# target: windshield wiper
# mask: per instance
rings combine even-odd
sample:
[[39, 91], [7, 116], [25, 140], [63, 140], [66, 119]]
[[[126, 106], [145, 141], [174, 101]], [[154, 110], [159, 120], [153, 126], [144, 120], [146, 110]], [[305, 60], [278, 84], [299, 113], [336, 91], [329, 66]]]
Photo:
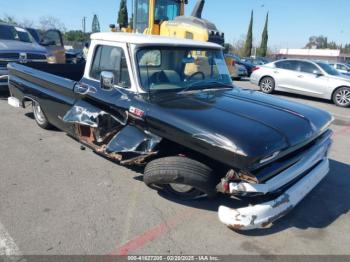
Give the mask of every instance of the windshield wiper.
[[224, 83], [217, 80], [204, 80], [206, 81], [201, 80], [193, 83], [189, 85], [179, 93], [195, 90], [208, 89], [210, 89], [220, 87], [228, 88], [232, 89], [234, 87], [233, 84]]

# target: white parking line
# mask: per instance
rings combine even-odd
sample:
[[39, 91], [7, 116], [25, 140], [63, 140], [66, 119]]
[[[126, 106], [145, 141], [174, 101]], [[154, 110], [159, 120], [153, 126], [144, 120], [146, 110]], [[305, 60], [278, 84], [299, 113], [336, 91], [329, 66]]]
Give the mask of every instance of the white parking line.
[[18, 247], [12, 238], [8, 233], [5, 228], [0, 221], [0, 256], [21, 256], [21, 253]]

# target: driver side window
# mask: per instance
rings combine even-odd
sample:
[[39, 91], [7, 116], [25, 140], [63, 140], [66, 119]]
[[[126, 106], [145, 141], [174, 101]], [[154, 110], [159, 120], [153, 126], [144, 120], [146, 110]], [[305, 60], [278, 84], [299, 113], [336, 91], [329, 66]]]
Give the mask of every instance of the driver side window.
[[299, 70], [300, 72], [314, 74], [316, 72], [320, 72], [320, 70], [314, 65], [308, 62], [299, 62]]
[[90, 77], [96, 80], [100, 80], [101, 72], [106, 71], [114, 73], [115, 85], [127, 88], [131, 87], [129, 73], [128, 69], [125, 55], [123, 49], [119, 47], [109, 46], [98, 46], [95, 52], [95, 56], [92, 65], [90, 73]]

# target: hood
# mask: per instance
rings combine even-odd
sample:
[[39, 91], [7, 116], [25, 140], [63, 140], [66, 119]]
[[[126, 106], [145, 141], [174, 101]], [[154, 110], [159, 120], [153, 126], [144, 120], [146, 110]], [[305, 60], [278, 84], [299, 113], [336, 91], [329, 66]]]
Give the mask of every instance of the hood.
[[343, 75], [335, 76], [329, 75], [329, 78], [332, 79], [336, 80], [345, 81], [349, 83], [350, 83], [350, 75], [342, 74]]
[[[216, 159], [214, 148], [226, 151], [227, 161], [232, 163], [233, 157], [227, 153], [233, 153], [241, 158], [250, 158], [249, 162], [261, 160], [276, 153], [300, 146], [320, 135], [329, 125], [332, 119], [331, 115], [321, 110], [307, 106], [291, 102], [257, 92], [236, 88], [230, 91], [197, 92], [197, 93], [177, 95], [157, 103], [161, 108], [154, 112], [155, 117], [171, 123], [177, 130], [181, 129], [185, 135], [180, 138], [185, 141], [189, 135], [192, 140], [185, 143], [194, 145], [203, 142], [211, 146], [200, 151]], [[175, 138], [179, 134], [170, 134]], [[166, 112], [163, 116], [159, 112]], [[172, 132], [167, 130], [168, 134]]]
[[0, 40], [0, 52], [4, 51], [7, 52], [14, 52], [39, 53], [46, 54], [47, 52], [46, 48], [45, 48], [34, 42], [35, 43], [28, 43], [19, 41], [9, 40]]

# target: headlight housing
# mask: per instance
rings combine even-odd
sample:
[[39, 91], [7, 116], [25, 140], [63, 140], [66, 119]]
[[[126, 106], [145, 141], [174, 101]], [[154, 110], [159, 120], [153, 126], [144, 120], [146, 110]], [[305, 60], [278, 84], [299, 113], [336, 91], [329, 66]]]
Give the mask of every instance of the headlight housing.
[[47, 61], [49, 64], [53, 64], [57, 63], [57, 60], [55, 56], [49, 55], [51, 56], [47, 56]]

